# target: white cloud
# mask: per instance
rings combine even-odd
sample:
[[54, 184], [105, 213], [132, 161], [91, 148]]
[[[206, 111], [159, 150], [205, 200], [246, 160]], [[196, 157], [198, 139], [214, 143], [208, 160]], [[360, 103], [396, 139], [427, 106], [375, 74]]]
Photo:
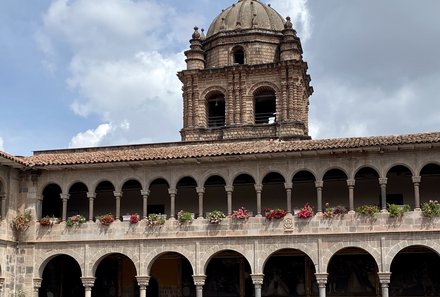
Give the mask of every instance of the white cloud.
[[311, 38], [312, 32], [311, 15], [308, 6], [308, 0], [272, 0], [273, 7], [281, 13], [286, 16], [290, 16], [294, 24], [294, 27], [297, 31], [302, 42], [306, 42]]
[[4, 141], [2, 137], [0, 137], [0, 151], [4, 151]]
[[176, 76], [176, 72], [185, 68], [184, 57], [181, 51], [190, 45], [187, 42], [192, 32], [193, 24], [198, 22], [198, 17], [177, 13], [173, 8], [159, 1], [151, 0], [54, 0], [43, 18], [43, 26], [37, 36], [41, 49], [48, 59], [57, 48], [68, 54], [69, 74], [67, 85], [79, 96], [71, 105], [73, 112], [82, 117], [97, 115], [103, 124], [96, 128], [80, 133], [72, 138], [70, 146], [110, 145], [114, 144], [143, 142], [147, 140], [176, 140], [181, 118], [181, 84]]

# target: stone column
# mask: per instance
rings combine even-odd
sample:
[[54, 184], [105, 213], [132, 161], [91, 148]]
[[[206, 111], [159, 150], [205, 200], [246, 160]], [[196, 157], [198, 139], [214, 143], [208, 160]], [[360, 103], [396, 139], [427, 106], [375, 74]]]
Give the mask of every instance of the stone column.
[[203, 215], [204, 210], [203, 201], [204, 197], [205, 189], [204, 187], [197, 187], [196, 190], [198, 194], [198, 209], [199, 213], [198, 218], [203, 219], [204, 216]]
[[150, 194], [150, 190], [141, 190], [141, 194], [143, 198], [143, 207], [142, 218], [146, 218], [147, 216], [148, 199], [148, 198]]
[[43, 200], [43, 196], [37, 194], [37, 207], [36, 214], [37, 218], [41, 218], [42, 216], [42, 210]]
[[261, 289], [263, 284], [264, 274], [251, 274], [251, 277], [254, 285], [255, 293], [255, 297], [261, 297]]
[[319, 288], [319, 297], [326, 297], [326, 288], [328, 273], [315, 273], [316, 280]]
[[286, 190], [287, 204], [287, 211], [288, 213], [292, 213], [292, 194], [293, 184], [291, 183], [285, 183], [284, 185]]
[[5, 279], [6, 278], [2, 277], [0, 279], [0, 297], [4, 296], [3, 295], [3, 292]]
[[257, 204], [257, 217], [261, 217], [261, 197], [263, 186], [264, 185], [259, 184], [255, 184], [254, 187], [256, 192]]
[[170, 196], [171, 203], [170, 218], [175, 219], [175, 198], [177, 193], [177, 189], [173, 188], [172, 190], [171, 187], [168, 191]]
[[118, 192], [114, 191], [114, 194], [116, 205], [115, 219], [116, 221], [120, 221], [120, 216], [121, 216], [120, 212], [120, 208], [121, 200], [123, 194], [122, 192]]
[[4, 193], [0, 193], [1, 205], [1, 219], [4, 219], [6, 216], [6, 194]]
[[354, 212], [354, 194], [355, 180], [353, 179], [348, 179], [347, 182], [349, 193], [349, 210], [350, 212]]
[[317, 181], [316, 180], [315, 185], [317, 192], [317, 213], [322, 213], [322, 197], [323, 181]]
[[94, 284], [95, 278], [93, 277], [81, 277], [82, 282], [85, 290], [85, 297], [91, 297], [92, 295], [92, 289]]
[[378, 272], [379, 281], [381, 285], [381, 287], [382, 297], [388, 297], [389, 295], [389, 286], [391, 274], [391, 272]]
[[379, 178], [379, 182], [381, 190], [381, 206], [382, 212], [387, 212], [386, 198], [386, 194], [387, 178]]
[[94, 217], [94, 200], [96, 197], [96, 193], [87, 192], [87, 197], [89, 200], [89, 221], [93, 221]]
[[150, 277], [151, 276], [136, 276], [137, 281], [140, 288], [140, 297], [146, 297], [146, 291], [149, 283]]
[[41, 286], [42, 280], [42, 278], [34, 278], [33, 281], [33, 295], [34, 297], [38, 297], [39, 295], [39, 290]]
[[225, 186], [225, 190], [227, 193], [227, 201], [228, 215], [231, 215], [232, 213], [232, 195], [234, 188], [233, 186]]
[[412, 180], [414, 187], [415, 208], [416, 211], [420, 211], [420, 193], [419, 188], [421, 180], [421, 176], [414, 176], [413, 175]]
[[196, 289], [196, 297], [203, 297], [203, 287], [205, 283], [206, 276], [204, 275], [193, 275], [194, 285], [195, 283]]
[[66, 221], [67, 217], [67, 203], [69, 199], [70, 195], [68, 194], [60, 194], [60, 198], [62, 199], [62, 216], [61, 220], [64, 221]]

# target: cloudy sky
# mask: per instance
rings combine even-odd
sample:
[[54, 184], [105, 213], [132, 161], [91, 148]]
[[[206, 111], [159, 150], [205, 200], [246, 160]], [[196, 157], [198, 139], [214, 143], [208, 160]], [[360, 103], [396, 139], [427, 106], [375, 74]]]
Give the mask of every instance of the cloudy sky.
[[[33, 150], [135, 143], [177, 141], [182, 123], [181, 85], [175, 74], [185, 68], [183, 52], [187, 47], [194, 25], [208, 28], [211, 21], [221, 10], [232, 4], [233, 0], [15, 0], [0, 0], [0, 149], [15, 155], [30, 155]], [[440, 130], [440, 0], [429, 0], [272, 0], [272, 7], [285, 16], [290, 15], [302, 40], [315, 92], [311, 99], [310, 113], [311, 133], [314, 139], [320, 138], [399, 134]]]

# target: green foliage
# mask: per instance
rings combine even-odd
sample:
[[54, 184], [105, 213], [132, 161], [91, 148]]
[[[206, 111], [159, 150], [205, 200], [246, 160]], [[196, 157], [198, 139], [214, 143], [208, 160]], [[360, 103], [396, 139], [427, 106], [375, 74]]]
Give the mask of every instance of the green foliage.
[[30, 210], [25, 210], [25, 212], [23, 213], [18, 212], [16, 216], [13, 220], [12, 222], [12, 226], [15, 230], [20, 231], [24, 231], [28, 229], [32, 220], [32, 215]]
[[380, 210], [378, 206], [374, 205], [362, 205], [357, 208], [356, 211], [358, 213], [361, 215], [367, 216], [370, 220], [372, 220], [376, 219], [377, 214], [381, 211]]
[[390, 217], [399, 217], [403, 216], [404, 213], [410, 211], [410, 206], [406, 204], [404, 205], [388, 204], [388, 209]]
[[147, 225], [150, 226], [157, 226], [164, 225], [165, 223], [165, 219], [164, 215], [160, 214], [152, 213], [148, 215], [147, 220]]
[[209, 213], [208, 212], [207, 218], [211, 224], [220, 224], [223, 219], [227, 217], [225, 215], [222, 211], [218, 210], [214, 210]]
[[185, 211], [182, 210], [178, 212], [178, 220], [181, 224], [188, 223], [192, 223], [193, 219], [193, 217], [192, 213]]
[[421, 210], [424, 216], [429, 218], [438, 217], [440, 216], [440, 205], [438, 201], [436, 200], [430, 200], [427, 202], [422, 203], [421, 208]]

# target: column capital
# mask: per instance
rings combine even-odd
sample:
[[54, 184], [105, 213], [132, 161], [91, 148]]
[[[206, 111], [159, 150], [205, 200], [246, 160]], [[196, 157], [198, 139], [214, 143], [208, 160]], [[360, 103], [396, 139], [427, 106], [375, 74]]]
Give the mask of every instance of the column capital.
[[169, 188], [168, 191], [169, 194], [172, 195], [177, 195], [177, 189], [175, 188]]
[[206, 276], [207, 275], [193, 275], [194, 284], [197, 286], [203, 286], [205, 284]]
[[82, 281], [84, 288], [85, 286], [86, 291], [91, 289], [94, 285], [95, 279], [95, 277], [81, 277], [81, 281]]
[[40, 288], [43, 280], [42, 278], [34, 278], [33, 281], [33, 286], [34, 292], [38, 292], [39, 288]]
[[261, 184], [255, 184], [254, 187], [257, 192], [261, 192], [263, 188], [263, 185]]
[[385, 178], [379, 178], [379, 184], [382, 185], [386, 185], [387, 184], [387, 180], [389, 179]]
[[327, 283], [328, 273], [315, 273], [316, 280], [319, 286], [320, 287], [324, 286], [324, 288]]
[[234, 188], [233, 186], [225, 186], [225, 191], [228, 192], [233, 192]]
[[150, 194], [150, 190], [142, 190], [140, 191], [142, 196], [149, 196]]
[[114, 197], [118, 198], [119, 196], [119, 198], [123, 196], [123, 192], [122, 191], [120, 192], [115, 191], [113, 192], [114, 196]]
[[87, 192], [87, 198], [88, 198], [91, 199], [89, 198], [95, 199], [96, 197], [96, 193], [92, 192]]
[[68, 194], [60, 193], [60, 198], [63, 200], [68, 200], [70, 196], [70, 194]]
[[323, 188], [323, 181], [321, 180], [319, 181], [315, 181], [315, 187], [318, 188]]
[[412, 176], [412, 182], [415, 183], [420, 183], [421, 181], [421, 176]]
[[284, 183], [285, 189], [287, 190], [288, 189], [292, 190], [293, 188], [293, 183], [289, 182], [290, 183]]
[[137, 281], [139, 286], [142, 287], [147, 287], [149, 283], [150, 277], [151, 276], [136, 276]]
[[347, 183], [348, 187], [354, 187], [355, 185], [355, 179], [347, 179]]
[[200, 194], [201, 193], [205, 193], [205, 188], [203, 187], [196, 187], [196, 192]]
[[391, 274], [391, 272], [378, 272], [377, 275], [378, 273], [379, 282], [382, 284], [387, 284], [387, 286], [390, 282]]
[[254, 285], [262, 285], [263, 283], [264, 278], [264, 274], [251, 274], [252, 281]]

